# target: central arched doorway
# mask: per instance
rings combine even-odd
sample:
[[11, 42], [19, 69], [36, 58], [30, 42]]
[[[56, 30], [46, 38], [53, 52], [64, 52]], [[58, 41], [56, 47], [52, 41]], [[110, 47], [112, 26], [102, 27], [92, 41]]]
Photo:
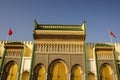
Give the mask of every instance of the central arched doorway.
[[57, 60], [53, 62], [50, 67], [50, 79], [53, 80], [67, 80], [67, 72], [66, 68], [67, 70], [66, 66], [63, 61], [59, 60]]
[[111, 66], [107, 64], [103, 64], [100, 68], [100, 80], [113, 80], [112, 77], [112, 71]]
[[5, 80], [17, 80], [18, 67], [16, 63], [14, 61], [10, 61], [10, 62], [6, 64], [4, 68], [3, 75], [2, 79]]

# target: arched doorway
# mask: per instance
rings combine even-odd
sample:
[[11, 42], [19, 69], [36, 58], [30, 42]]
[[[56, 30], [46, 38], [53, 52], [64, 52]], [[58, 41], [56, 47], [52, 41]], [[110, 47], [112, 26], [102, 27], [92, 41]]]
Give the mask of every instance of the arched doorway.
[[17, 80], [17, 76], [18, 68], [17, 64], [13, 61], [12, 61], [8, 63], [7, 63], [4, 68], [3, 75], [2, 79], [5, 80]]
[[22, 73], [22, 77], [21, 80], [28, 80], [29, 78], [29, 73], [30, 72], [26, 71]]
[[110, 66], [111, 65], [105, 64], [103, 64], [100, 68], [100, 80], [112, 80], [112, 76], [111, 73], [112, 75], [112, 70]]
[[53, 80], [67, 80], [67, 72], [66, 68], [67, 70], [66, 66], [62, 60], [57, 60], [53, 62], [50, 67], [50, 79]]
[[95, 75], [92, 73], [88, 73], [88, 80], [95, 80]]
[[72, 69], [72, 74], [71, 79], [74, 80], [82, 80], [82, 76], [81, 78], [82, 74], [81, 75], [82, 72], [81, 67], [78, 65], [74, 65]]
[[39, 64], [35, 67], [33, 75], [33, 79], [31, 80], [45, 80], [44, 76], [45, 74], [45, 69], [43, 65], [41, 64]]

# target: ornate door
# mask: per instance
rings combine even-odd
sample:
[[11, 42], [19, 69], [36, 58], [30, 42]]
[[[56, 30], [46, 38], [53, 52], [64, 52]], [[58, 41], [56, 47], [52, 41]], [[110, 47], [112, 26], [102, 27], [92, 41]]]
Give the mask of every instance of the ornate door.
[[35, 69], [34, 74], [33, 80], [45, 80], [44, 76], [45, 74], [45, 70], [44, 66], [39, 64], [40, 65], [37, 65]]
[[10, 62], [4, 67], [3, 78], [1, 79], [6, 80], [17, 80], [18, 67], [16, 63], [14, 62]]
[[29, 72], [26, 71], [22, 73], [22, 79], [20, 80], [28, 80], [29, 78]]
[[52, 68], [51, 73], [51, 80], [67, 80], [66, 77], [66, 70], [65, 66], [62, 62], [58, 61], [54, 62], [56, 63], [53, 63], [52, 67], [50, 68]]
[[74, 66], [72, 69], [72, 80], [81, 80], [81, 71], [80, 66]]
[[101, 80], [112, 80], [112, 76], [111, 73], [112, 73], [109, 65], [105, 64], [103, 64], [100, 69], [100, 73], [101, 77], [100, 75]]
[[88, 76], [88, 80], [95, 80], [95, 75], [93, 73], [89, 73]]

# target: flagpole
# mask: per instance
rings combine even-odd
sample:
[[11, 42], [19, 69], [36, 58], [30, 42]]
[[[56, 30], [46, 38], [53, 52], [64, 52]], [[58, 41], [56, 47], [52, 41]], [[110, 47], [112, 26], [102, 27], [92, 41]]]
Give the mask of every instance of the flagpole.
[[112, 38], [116, 38], [116, 35], [111, 31], [109, 32], [110, 36], [110, 40], [112, 44]]
[[110, 41], [112, 44], [112, 37], [110, 35]]
[[112, 42], [112, 36], [110, 34], [110, 30], [109, 30], [110, 42], [111, 44]]
[[110, 43], [112, 43], [112, 38], [110, 34], [110, 28], [109, 31]]

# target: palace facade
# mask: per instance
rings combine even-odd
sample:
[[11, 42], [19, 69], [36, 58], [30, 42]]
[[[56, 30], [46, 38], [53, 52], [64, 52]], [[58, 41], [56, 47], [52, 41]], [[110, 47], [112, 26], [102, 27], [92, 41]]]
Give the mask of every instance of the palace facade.
[[38, 24], [35, 19], [34, 23], [33, 36], [34, 41], [0, 41], [0, 80], [120, 80], [120, 43], [89, 43], [85, 41], [87, 36], [86, 33], [85, 22], [84, 22], [80, 25], [73, 25], [53, 24]]

